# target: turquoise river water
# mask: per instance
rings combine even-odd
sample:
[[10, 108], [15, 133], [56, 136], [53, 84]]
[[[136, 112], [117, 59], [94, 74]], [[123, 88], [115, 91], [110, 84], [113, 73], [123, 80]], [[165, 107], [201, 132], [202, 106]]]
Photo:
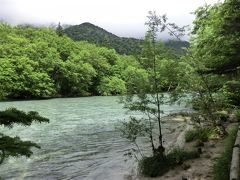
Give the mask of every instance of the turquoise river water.
[[[0, 175], [3, 179], [51, 180], [59, 179], [91, 180], [120, 180], [125, 179], [130, 175], [134, 173], [135, 162], [131, 160], [126, 161], [126, 157], [122, 156], [132, 148], [132, 144], [127, 140], [121, 137], [119, 132], [115, 128], [120, 121], [129, 117], [122, 105], [118, 103], [118, 97], [82, 97], [80, 98], [64, 98], [45, 100], [22, 101], [4, 102], [0, 102], [0, 110], [10, 107], [14, 107], [26, 111], [38, 111], [41, 115], [49, 118], [51, 123], [34, 123], [29, 127], [15, 126], [11, 129], [0, 127], [0, 132], [12, 136], [18, 136], [25, 140], [30, 140], [39, 144], [42, 149], [33, 149], [34, 153], [30, 158], [21, 157], [17, 158], [8, 158], [1, 166], [0, 171]], [[183, 107], [178, 105], [166, 106], [162, 107], [167, 114], [183, 110], [187, 110]], [[177, 123], [164, 123], [163, 126], [165, 132], [178, 127]], [[165, 136], [165, 139], [170, 138], [170, 136]]]

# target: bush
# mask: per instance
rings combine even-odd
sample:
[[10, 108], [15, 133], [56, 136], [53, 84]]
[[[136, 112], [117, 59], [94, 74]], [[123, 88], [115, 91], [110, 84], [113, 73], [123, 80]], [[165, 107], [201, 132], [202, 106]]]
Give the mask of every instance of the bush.
[[219, 111], [215, 113], [215, 115], [219, 120], [221, 124], [221, 122], [225, 122], [229, 119], [229, 115], [227, 111]]
[[164, 174], [171, 169], [181, 164], [185, 161], [189, 159], [199, 158], [199, 153], [196, 151], [185, 151], [179, 148], [175, 148], [177, 149], [173, 149], [167, 156], [163, 157], [157, 155], [149, 157], [144, 157], [139, 163], [139, 170], [142, 175], [147, 176], [153, 177], [160, 176]]
[[166, 157], [164, 158], [158, 155], [154, 155], [156, 156], [146, 157], [144, 157], [139, 163], [139, 170], [142, 175], [152, 177], [160, 176], [167, 172], [170, 169], [169, 164]]
[[225, 135], [225, 130], [222, 126], [218, 126], [216, 127], [211, 129], [208, 135], [208, 139], [218, 139], [225, 136], [226, 134]]
[[185, 161], [189, 159], [199, 158], [197, 157], [199, 157], [199, 153], [196, 151], [186, 151], [182, 149], [178, 148], [177, 148], [173, 150], [167, 155], [167, 157], [168, 161], [171, 166], [174, 166], [178, 164], [182, 164]]
[[229, 179], [230, 169], [232, 156], [232, 152], [233, 148], [237, 133], [238, 128], [237, 127], [233, 127], [235, 128], [231, 129], [227, 137], [225, 138], [224, 143], [224, 151], [222, 155], [218, 158], [216, 160], [214, 164], [213, 171], [213, 179], [216, 180], [224, 180]]
[[186, 142], [198, 141], [205, 142], [209, 140], [210, 139], [218, 139], [223, 136], [224, 136], [224, 130], [219, 126], [220, 127], [212, 128], [199, 128], [187, 131], [185, 135], [185, 138]]
[[234, 81], [229, 81], [225, 84], [223, 88], [224, 88], [224, 94], [227, 98], [229, 100], [230, 104], [237, 106], [240, 106], [240, 81], [238, 81], [232, 80]]
[[236, 109], [235, 115], [239, 123], [240, 121], [240, 109], [238, 109], [237, 111]]
[[209, 141], [208, 140], [208, 139], [211, 129], [207, 128], [198, 128], [196, 129], [187, 131], [185, 135], [185, 138], [186, 142], [190, 142], [192, 141], [199, 140], [203, 142]]

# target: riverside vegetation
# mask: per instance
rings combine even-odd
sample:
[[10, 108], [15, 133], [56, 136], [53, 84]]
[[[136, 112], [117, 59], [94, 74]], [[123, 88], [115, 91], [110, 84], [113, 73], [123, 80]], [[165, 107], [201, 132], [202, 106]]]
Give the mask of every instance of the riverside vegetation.
[[[10, 26], [1, 22], [0, 29], [1, 40], [0, 51], [0, 98], [5, 99], [21, 99], [44, 98], [67, 96], [108, 95], [126, 94], [122, 101], [130, 111], [137, 111], [143, 114], [142, 118], [132, 116], [129, 121], [123, 121], [120, 130], [124, 136], [134, 143], [138, 149], [132, 151], [138, 159], [140, 172], [144, 175], [151, 176], [161, 175], [187, 159], [199, 157], [199, 153], [195, 151], [185, 151], [181, 149], [175, 149], [167, 154], [163, 143], [164, 135], [162, 131], [162, 105], [167, 103], [180, 102], [190, 96], [190, 102], [196, 111], [189, 115], [196, 128], [186, 133], [186, 141], [198, 140], [200, 145], [211, 138], [222, 138], [228, 135], [225, 153], [216, 161], [214, 168], [214, 177], [228, 177], [228, 171], [223, 176], [219, 175], [224, 163], [227, 171], [231, 157], [232, 143], [236, 133], [228, 133], [226, 128], [230, 115], [235, 114], [239, 119], [240, 93], [239, 68], [240, 64], [240, 38], [240, 2], [236, 0], [226, 0], [213, 5], [208, 5], [198, 8], [195, 12], [196, 17], [191, 34], [190, 47], [185, 49], [185, 54], [178, 54], [173, 50], [166, 48], [162, 42], [157, 40], [157, 34], [167, 30], [178, 42], [185, 33], [185, 27], [180, 27], [173, 23], [169, 23], [166, 15], [160, 16], [151, 11], [146, 24], [149, 28], [142, 46], [140, 55], [136, 56], [118, 55], [115, 50], [101, 47], [85, 42], [72, 40], [66, 36], [60, 26], [55, 30], [47, 28], [39, 28], [28, 26]], [[143, 136], [149, 139], [152, 156], [144, 156], [137, 143], [138, 138]], [[6, 121], [15, 122], [16, 113], [24, 113], [11, 109], [0, 112], [3, 116], [0, 122], [2, 125]], [[29, 148], [38, 145], [29, 143], [25, 150], [29, 156]], [[29, 121], [40, 119], [30, 115]], [[168, 92], [171, 96], [165, 97], [162, 92]], [[2, 149], [1, 157], [6, 157]], [[158, 132], [157, 141], [155, 133]], [[10, 115], [5, 117], [6, 112]]]
[[[186, 141], [192, 141], [197, 140], [196, 146], [201, 146], [210, 139], [219, 139], [227, 136], [226, 125], [228, 123], [230, 114], [234, 114], [234, 111], [239, 108], [239, 89], [240, 85], [239, 80], [239, 59], [240, 55], [238, 49], [240, 44], [239, 37], [239, 28], [238, 23], [240, 16], [240, 5], [239, 1], [231, 0], [226, 0], [225, 2], [216, 4], [212, 6], [206, 6], [198, 8], [195, 12], [196, 17], [190, 43], [190, 48], [186, 50], [186, 54], [179, 59], [176, 63], [177, 65], [168, 66], [160, 65], [166, 60], [157, 53], [156, 42], [157, 34], [165, 30], [179, 41], [184, 33], [184, 27], [179, 27], [173, 23], [169, 23], [166, 15], [158, 16], [152, 12], [148, 15], [149, 20], [146, 24], [149, 26], [148, 37], [148, 41], [150, 45], [148, 46], [147, 63], [143, 61], [143, 66], [150, 71], [148, 78], [145, 79], [145, 86], [139, 85], [137, 93], [131, 93], [126, 98], [124, 102], [127, 108], [133, 111], [139, 111], [143, 113], [144, 118], [131, 117], [130, 121], [124, 122], [121, 130], [124, 136], [133, 142], [138, 148], [131, 153], [142, 151], [137, 144], [137, 138], [144, 136], [149, 139], [149, 146], [152, 150], [152, 156], [146, 156], [139, 153], [142, 157], [138, 158], [140, 171], [144, 175], [153, 177], [161, 175], [185, 160], [198, 157], [198, 155], [188, 155], [196, 153], [182, 150], [174, 150], [168, 154], [164, 153], [163, 136], [161, 129], [161, 110], [163, 104], [180, 101], [182, 97], [190, 95], [191, 99], [190, 101], [196, 111], [190, 115], [192, 121], [196, 128], [186, 133]], [[236, 133], [230, 133], [227, 140], [226, 150], [222, 156], [217, 160], [214, 171], [215, 180], [220, 177], [224, 178], [229, 176], [232, 148]], [[163, 85], [170, 94], [169, 101], [160, 93], [164, 91]], [[226, 167], [226, 171], [220, 171], [222, 166]], [[157, 129], [159, 135], [153, 135]], [[154, 136], [158, 136], [158, 141], [156, 141]], [[180, 156], [183, 161], [178, 161]], [[202, 148], [198, 148], [200, 154]], [[221, 176], [222, 172], [226, 176]]]

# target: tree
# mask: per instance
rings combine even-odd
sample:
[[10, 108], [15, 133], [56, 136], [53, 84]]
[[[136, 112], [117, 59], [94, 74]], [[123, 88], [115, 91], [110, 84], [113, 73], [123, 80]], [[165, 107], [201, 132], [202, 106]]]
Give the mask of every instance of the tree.
[[58, 36], [63, 36], [64, 35], [64, 31], [59, 21], [57, 28], [56, 27], [56, 32]]
[[[11, 26], [4, 24], [0, 24], [0, 34], [1, 38], [0, 49], [0, 99], [15, 99], [46, 98], [65, 96], [76, 96], [101, 95], [98, 87], [103, 80], [109, 77], [116, 77], [124, 81], [123, 73], [129, 65], [138, 67], [137, 59], [132, 56], [120, 56], [115, 50], [97, 46], [84, 41], [76, 42], [65, 36], [58, 36], [55, 30], [48, 28], [42, 28], [30, 26]], [[112, 94], [123, 92], [123, 86], [117, 86]]]
[[[164, 48], [163, 44], [157, 41], [157, 34], [167, 29], [171, 31], [170, 33], [178, 36], [178, 38], [183, 35], [184, 29], [179, 27], [172, 23], [167, 23], [167, 19], [166, 16], [157, 16], [155, 12], [149, 12], [148, 20], [145, 25], [148, 25], [148, 31], [145, 40], [141, 60], [140, 58], [140, 63], [144, 70], [138, 70], [138, 71], [130, 69], [127, 72], [132, 75], [130, 79], [126, 81], [128, 96], [123, 100], [125, 107], [132, 111], [137, 111], [142, 113], [143, 117], [139, 118], [131, 116], [129, 122], [124, 122], [121, 130], [123, 134], [135, 144], [139, 136], [147, 136], [150, 142], [153, 155], [156, 156], [161, 157], [160, 160], [165, 158], [162, 129], [161, 116], [163, 112], [162, 108], [162, 104], [167, 103], [167, 102], [162, 93], [165, 89], [169, 90], [176, 86], [175, 79], [177, 79], [170, 74], [178, 74], [173, 67], [178, 64], [175, 60], [177, 58], [166, 53], [164, 55]], [[155, 124], [157, 123], [158, 141], [154, 141]]]
[[[149, 58], [152, 63], [151, 72], [150, 73], [150, 77], [153, 81], [153, 93], [157, 96], [153, 99], [155, 99], [155, 103], [154, 103], [157, 108], [156, 110], [153, 110], [154, 114], [156, 114], [157, 118], [159, 134], [159, 142], [158, 153], [162, 156], [164, 156], [164, 151], [162, 134], [161, 119], [161, 105], [163, 96], [160, 96], [159, 91], [160, 93], [158, 85], [159, 82], [157, 78], [156, 61], [156, 43], [157, 33], [159, 30], [159, 25], [161, 25], [161, 21], [160, 20], [156, 15], [155, 13], [151, 13], [151, 11], [148, 17], [149, 21], [145, 23], [148, 25], [148, 32], [150, 35], [150, 37], [152, 45], [152, 53], [153, 53]], [[154, 145], [153, 148], [154, 150]]]
[[[11, 156], [15, 157], [22, 156], [30, 157], [33, 153], [31, 150], [32, 147], [40, 148], [41, 147], [37, 144], [33, 142], [29, 141], [23, 141], [18, 137], [13, 137], [7, 136], [1, 133], [0, 134], [0, 152], [1, 150], [0, 157], [0, 164], [2, 164], [6, 158]], [[0, 111], [0, 125], [2, 125], [5, 127], [12, 128], [14, 124], [17, 124], [25, 126], [29, 126], [34, 122], [40, 122], [38, 123], [45, 122], [49, 122], [49, 120], [39, 115], [37, 112], [31, 111], [27, 113], [21, 111], [14, 108], [9, 108], [9, 109], [2, 111]]]
[[121, 79], [117, 77], [113, 76], [111, 77], [105, 77], [101, 80], [99, 85], [98, 88], [99, 93], [106, 96], [111, 95], [117, 95], [121, 94], [120, 95], [125, 93], [126, 91], [125, 82]]
[[240, 4], [238, 0], [227, 0], [222, 3], [218, 3], [212, 6], [205, 6], [198, 8], [195, 12], [196, 18], [194, 22], [193, 36], [192, 41], [192, 48], [197, 56], [202, 57], [203, 62], [207, 68], [207, 72], [211, 72], [219, 74], [223, 74], [231, 72], [237, 71], [240, 64], [239, 60], [240, 56], [239, 50], [240, 46], [240, 41], [238, 37], [240, 36], [240, 29], [239, 25], [240, 17]]
[[62, 75], [60, 82], [59, 82], [61, 87], [60, 91], [62, 95], [67, 96], [84, 96], [88, 95], [88, 91], [92, 82], [94, 76], [95, 78], [96, 74], [96, 73], [95, 69], [90, 65], [92, 64], [82, 62], [78, 57], [71, 57], [73, 58], [62, 63], [60, 70], [59, 70]]
[[239, 9], [239, 1], [232, 0], [228, 0], [223, 3], [218, 3], [212, 6], [206, 6], [198, 8], [195, 12], [196, 18], [194, 22], [194, 27], [193, 29], [190, 48], [185, 57], [185, 62], [191, 66], [191, 75], [186, 73], [188, 80], [188, 84], [180, 85], [186, 90], [192, 92], [192, 98], [194, 106], [198, 108], [200, 117], [203, 117], [205, 123], [210, 122], [212, 127], [222, 126], [223, 127], [217, 112], [222, 110], [227, 107], [231, 106], [231, 103], [236, 105], [236, 99], [238, 99], [237, 95], [233, 98], [233, 92], [237, 92], [238, 86], [234, 79], [238, 80], [239, 74], [239, 51], [237, 50], [239, 46], [239, 29], [238, 25], [240, 12]]

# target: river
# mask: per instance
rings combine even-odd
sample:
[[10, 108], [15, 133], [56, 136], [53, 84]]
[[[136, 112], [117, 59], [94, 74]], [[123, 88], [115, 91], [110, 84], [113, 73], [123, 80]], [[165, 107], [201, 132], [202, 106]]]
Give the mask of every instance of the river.
[[[4, 179], [45, 180], [58, 179], [95, 180], [121, 180], [134, 173], [135, 161], [131, 160], [126, 161], [126, 157], [122, 156], [132, 148], [132, 144], [128, 141], [120, 136], [119, 132], [115, 130], [115, 127], [120, 121], [129, 117], [122, 105], [118, 103], [118, 97], [82, 97], [80, 98], [64, 98], [45, 100], [19, 101], [7, 102], [0, 102], [0, 110], [10, 107], [15, 107], [21, 110], [28, 111], [38, 111], [41, 115], [50, 119], [50, 123], [34, 123], [29, 127], [15, 126], [11, 129], [1, 127], [0, 132], [13, 136], [18, 136], [24, 140], [30, 140], [39, 144], [42, 149], [33, 149], [34, 154], [29, 158], [22, 157], [16, 158], [9, 158], [1, 165], [0, 172], [0, 176]], [[187, 109], [178, 105], [167, 106], [166, 104], [163, 108], [166, 113], [171, 113]], [[164, 123], [162, 127], [166, 130], [177, 128], [177, 123]]]

